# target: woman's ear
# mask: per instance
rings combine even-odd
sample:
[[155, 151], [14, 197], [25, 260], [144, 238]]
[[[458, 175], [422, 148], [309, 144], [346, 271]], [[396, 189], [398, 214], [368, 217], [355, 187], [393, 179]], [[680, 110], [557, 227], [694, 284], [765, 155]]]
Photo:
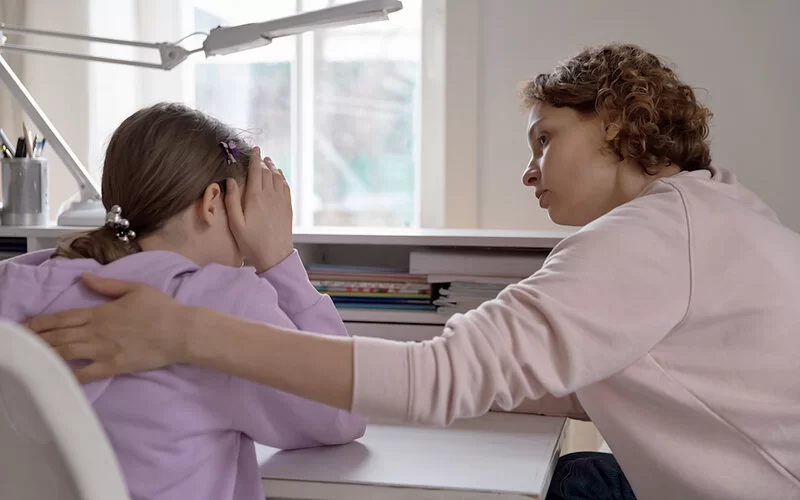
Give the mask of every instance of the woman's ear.
[[215, 222], [220, 214], [224, 214], [224, 202], [221, 189], [218, 183], [213, 183], [208, 185], [199, 201], [199, 205], [198, 209], [200, 218], [210, 226]]
[[605, 139], [607, 141], [611, 141], [616, 138], [620, 131], [620, 124], [616, 123], [604, 123], [604, 127]]

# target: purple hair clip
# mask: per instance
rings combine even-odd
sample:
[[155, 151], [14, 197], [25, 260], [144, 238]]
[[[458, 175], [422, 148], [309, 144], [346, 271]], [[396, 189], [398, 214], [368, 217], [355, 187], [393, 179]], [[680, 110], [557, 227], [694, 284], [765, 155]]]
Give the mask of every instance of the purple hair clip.
[[227, 156], [227, 164], [233, 164], [237, 163], [238, 154], [239, 154], [237, 147], [236, 142], [231, 140], [220, 142], [220, 145], [224, 150]]

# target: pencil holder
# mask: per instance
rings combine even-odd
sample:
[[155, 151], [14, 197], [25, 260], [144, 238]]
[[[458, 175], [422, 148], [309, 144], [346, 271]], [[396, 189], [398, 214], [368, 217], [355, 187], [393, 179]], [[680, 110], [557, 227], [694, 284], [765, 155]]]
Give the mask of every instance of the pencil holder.
[[49, 217], [48, 174], [47, 161], [43, 158], [2, 158], [0, 173], [2, 180], [2, 224], [8, 226], [38, 226], [47, 225]]

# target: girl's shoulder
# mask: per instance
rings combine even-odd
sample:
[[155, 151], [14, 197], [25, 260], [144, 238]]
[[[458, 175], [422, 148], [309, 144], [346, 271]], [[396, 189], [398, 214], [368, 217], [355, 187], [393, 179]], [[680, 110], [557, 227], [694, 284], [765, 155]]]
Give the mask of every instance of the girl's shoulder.
[[246, 305], [255, 301], [265, 306], [273, 303], [277, 304], [278, 299], [276, 291], [268, 281], [259, 277], [252, 268], [244, 267], [234, 267], [217, 264], [209, 264], [180, 277], [180, 282], [175, 291], [174, 297], [183, 303], [190, 305], [207, 307], [231, 314], [238, 314]]

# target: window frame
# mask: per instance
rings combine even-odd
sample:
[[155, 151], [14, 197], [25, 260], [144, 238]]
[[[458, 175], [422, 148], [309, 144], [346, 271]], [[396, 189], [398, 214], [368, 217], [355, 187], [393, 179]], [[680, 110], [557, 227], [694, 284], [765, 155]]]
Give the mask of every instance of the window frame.
[[[476, 228], [479, 224], [478, 141], [480, 48], [480, 0], [422, 0], [421, 72], [417, 151], [412, 227], [433, 228]], [[303, 60], [313, 62], [313, 32], [295, 37], [296, 64], [292, 64], [293, 91], [291, 146], [296, 167], [292, 176], [292, 188], [296, 211], [295, 225], [299, 227], [313, 226], [313, 205], [306, 200], [313, 199], [313, 148], [304, 148], [302, 139], [313, 134], [313, 107], [303, 103], [313, 103], [313, 64], [303, 64]], [[193, 30], [194, 24], [191, 0], [178, 0], [170, 13], [165, 11], [165, 4], [159, 0], [127, 0], [135, 6], [137, 15], [136, 26], [140, 39], [151, 40], [153, 19], [159, 19], [162, 27], [171, 14], [179, 20], [172, 29], [177, 39]], [[157, 77], [169, 89], [161, 99], [194, 97], [194, 67], [190, 62]], [[92, 95], [89, 103], [91, 108], [89, 130], [91, 134], [90, 156], [95, 164], [105, 138], [96, 137], [92, 122], [109, 102], [96, 102]], [[90, 77], [92, 87], [97, 88], [109, 83], [107, 74], [104, 80]], [[88, 0], [87, 9], [104, 0]], [[140, 71], [138, 78], [146, 78]]]

